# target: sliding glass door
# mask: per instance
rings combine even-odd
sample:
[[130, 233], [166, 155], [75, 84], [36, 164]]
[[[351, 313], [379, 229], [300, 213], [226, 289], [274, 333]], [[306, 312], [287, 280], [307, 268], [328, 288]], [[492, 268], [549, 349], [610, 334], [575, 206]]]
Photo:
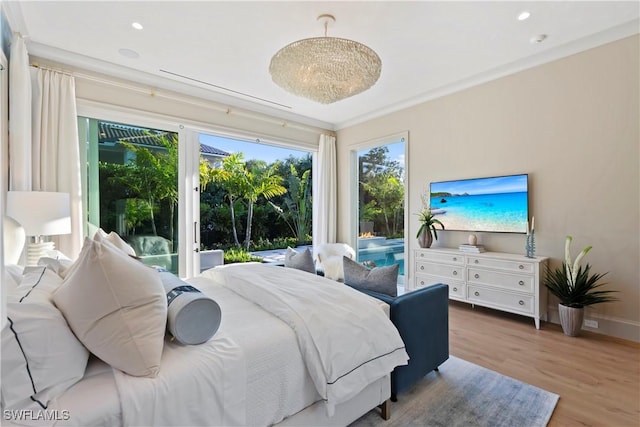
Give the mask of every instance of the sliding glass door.
[[146, 264], [161, 266], [175, 273], [179, 271], [178, 200], [178, 133], [129, 124], [84, 117], [79, 117], [80, 142], [85, 145], [81, 151], [87, 165], [83, 178], [85, 201], [87, 213], [87, 235], [92, 236], [99, 227], [108, 232], [115, 231], [129, 243]]
[[372, 266], [386, 266], [399, 263], [399, 283], [404, 283], [405, 237], [405, 203], [406, 197], [405, 166], [406, 137], [404, 134], [381, 140], [374, 141], [360, 145], [354, 152], [356, 172], [354, 176], [357, 180], [357, 216], [357, 260]]

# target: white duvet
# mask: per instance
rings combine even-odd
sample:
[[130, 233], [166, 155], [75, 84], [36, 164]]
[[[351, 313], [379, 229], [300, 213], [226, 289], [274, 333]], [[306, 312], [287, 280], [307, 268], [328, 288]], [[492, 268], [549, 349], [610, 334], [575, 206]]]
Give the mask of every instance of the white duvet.
[[162, 358], [162, 368], [156, 378], [143, 378], [130, 376], [114, 369], [114, 375], [121, 403], [123, 425], [129, 426], [185, 426], [208, 425], [233, 426], [246, 425], [245, 391], [246, 377], [246, 368], [243, 354], [239, 346], [222, 332], [207, 342], [196, 347], [199, 351], [193, 351], [194, 346], [183, 346], [177, 343], [165, 342]]
[[336, 404], [344, 402], [356, 395], [368, 384], [386, 375], [396, 367], [407, 363], [408, 356], [398, 332], [378, 304], [369, 297], [342, 284], [298, 270], [257, 264], [244, 264], [219, 267], [206, 271], [203, 275], [224, 286], [258, 305], [287, 323], [294, 331], [309, 373], [319, 394], [325, 400], [330, 416]]

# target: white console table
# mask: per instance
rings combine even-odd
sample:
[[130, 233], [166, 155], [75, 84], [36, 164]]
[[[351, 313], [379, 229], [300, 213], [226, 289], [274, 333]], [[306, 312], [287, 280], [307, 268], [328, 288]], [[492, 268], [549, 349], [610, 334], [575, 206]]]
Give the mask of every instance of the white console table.
[[449, 285], [449, 299], [461, 301], [534, 318], [536, 328], [540, 329], [540, 319], [547, 320], [547, 290], [541, 283], [547, 261], [546, 257], [527, 258], [523, 255], [494, 252], [472, 253], [446, 248], [415, 249], [414, 256], [414, 287], [418, 288], [444, 282]]

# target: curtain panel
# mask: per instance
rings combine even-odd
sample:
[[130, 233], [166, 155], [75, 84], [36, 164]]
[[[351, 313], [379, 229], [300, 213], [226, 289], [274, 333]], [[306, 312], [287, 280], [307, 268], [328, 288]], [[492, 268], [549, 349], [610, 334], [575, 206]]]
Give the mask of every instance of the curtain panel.
[[16, 33], [13, 37], [11, 48], [11, 53], [9, 65], [9, 160], [9, 189], [15, 191], [32, 191], [32, 173], [31, 169], [32, 149], [31, 118], [32, 99], [31, 80], [28, 54], [22, 36]]
[[314, 190], [313, 201], [313, 210], [314, 214], [313, 223], [313, 245], [314, 249], [324, 243], [335, 243], [337, 234], [337, 183], [336, 154], [336, 137], [322, 134], [319, 139], [318, 160], [317, 167], [314, 167], [314, 175], [313, 186]]
[[53, 238], [58, 249], [74, 260], [82, 248], [83, 228], [83, 212], [81, 192], [81, 180], [75, 87], [74, 77], [68, 74], [46, 69], [38, 69], [36, 74], [37, 80], [33, 87], [32, 168], [33, 191], [52, 191], [70, 193], [71, 234], [58, 236]]

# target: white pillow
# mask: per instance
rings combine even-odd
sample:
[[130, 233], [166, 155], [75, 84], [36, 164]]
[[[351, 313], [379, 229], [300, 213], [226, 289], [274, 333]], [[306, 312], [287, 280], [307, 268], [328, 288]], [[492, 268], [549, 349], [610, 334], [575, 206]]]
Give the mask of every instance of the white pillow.
[[15, 264], [6, 264], [5, 267], [5, 273], [13, 279], [13, 281], [16, 285], [17, 286], [20, 282], [22, 277], [23, 271], [23, 267], [20, 266]]
[[112, 231], [108, 234], [102, 229], [100, 227], [94, 236], [94, 240], [101, 238], [107, 241], [126, 254], [131, 256], [136, 257], [136, 253], [134, 249], [116, 233]]
[[41, 410], [45, 407], [49, 407], [52, 401], [83, 377], [89, 355], [88, 351], [73, 334], [59, 310], [51, 302], [51, 293], [62, 283], [62, 279], [49, 269], [41, 267], [27, 270], [19, 286], [9, 293], [7, 304], [7, 323], [1, 332], [1, 347], [2, 351], [1, 364], [2, 403], [5, 410]]
[[46, 257], [41, 257], [38, 261], [39, 266], [43, 265], [48, 267], [55, 271], [63, 280], [66, 275], [70, 270], [71, 266], [73, 265], [73, 261], [60, 251], [56, 250], [51, 250], [46, 252]]
[[86, 238], [80, 254], [72, 269], [53, 296], [53, 300], [80, 341], [95, 355], [112, 366], [134, 376], [155, 377], [159, 371], [167, 316], [167, 304], [164, 289], [156, 271], [146, 266], [115, 248], [112, 244]]

